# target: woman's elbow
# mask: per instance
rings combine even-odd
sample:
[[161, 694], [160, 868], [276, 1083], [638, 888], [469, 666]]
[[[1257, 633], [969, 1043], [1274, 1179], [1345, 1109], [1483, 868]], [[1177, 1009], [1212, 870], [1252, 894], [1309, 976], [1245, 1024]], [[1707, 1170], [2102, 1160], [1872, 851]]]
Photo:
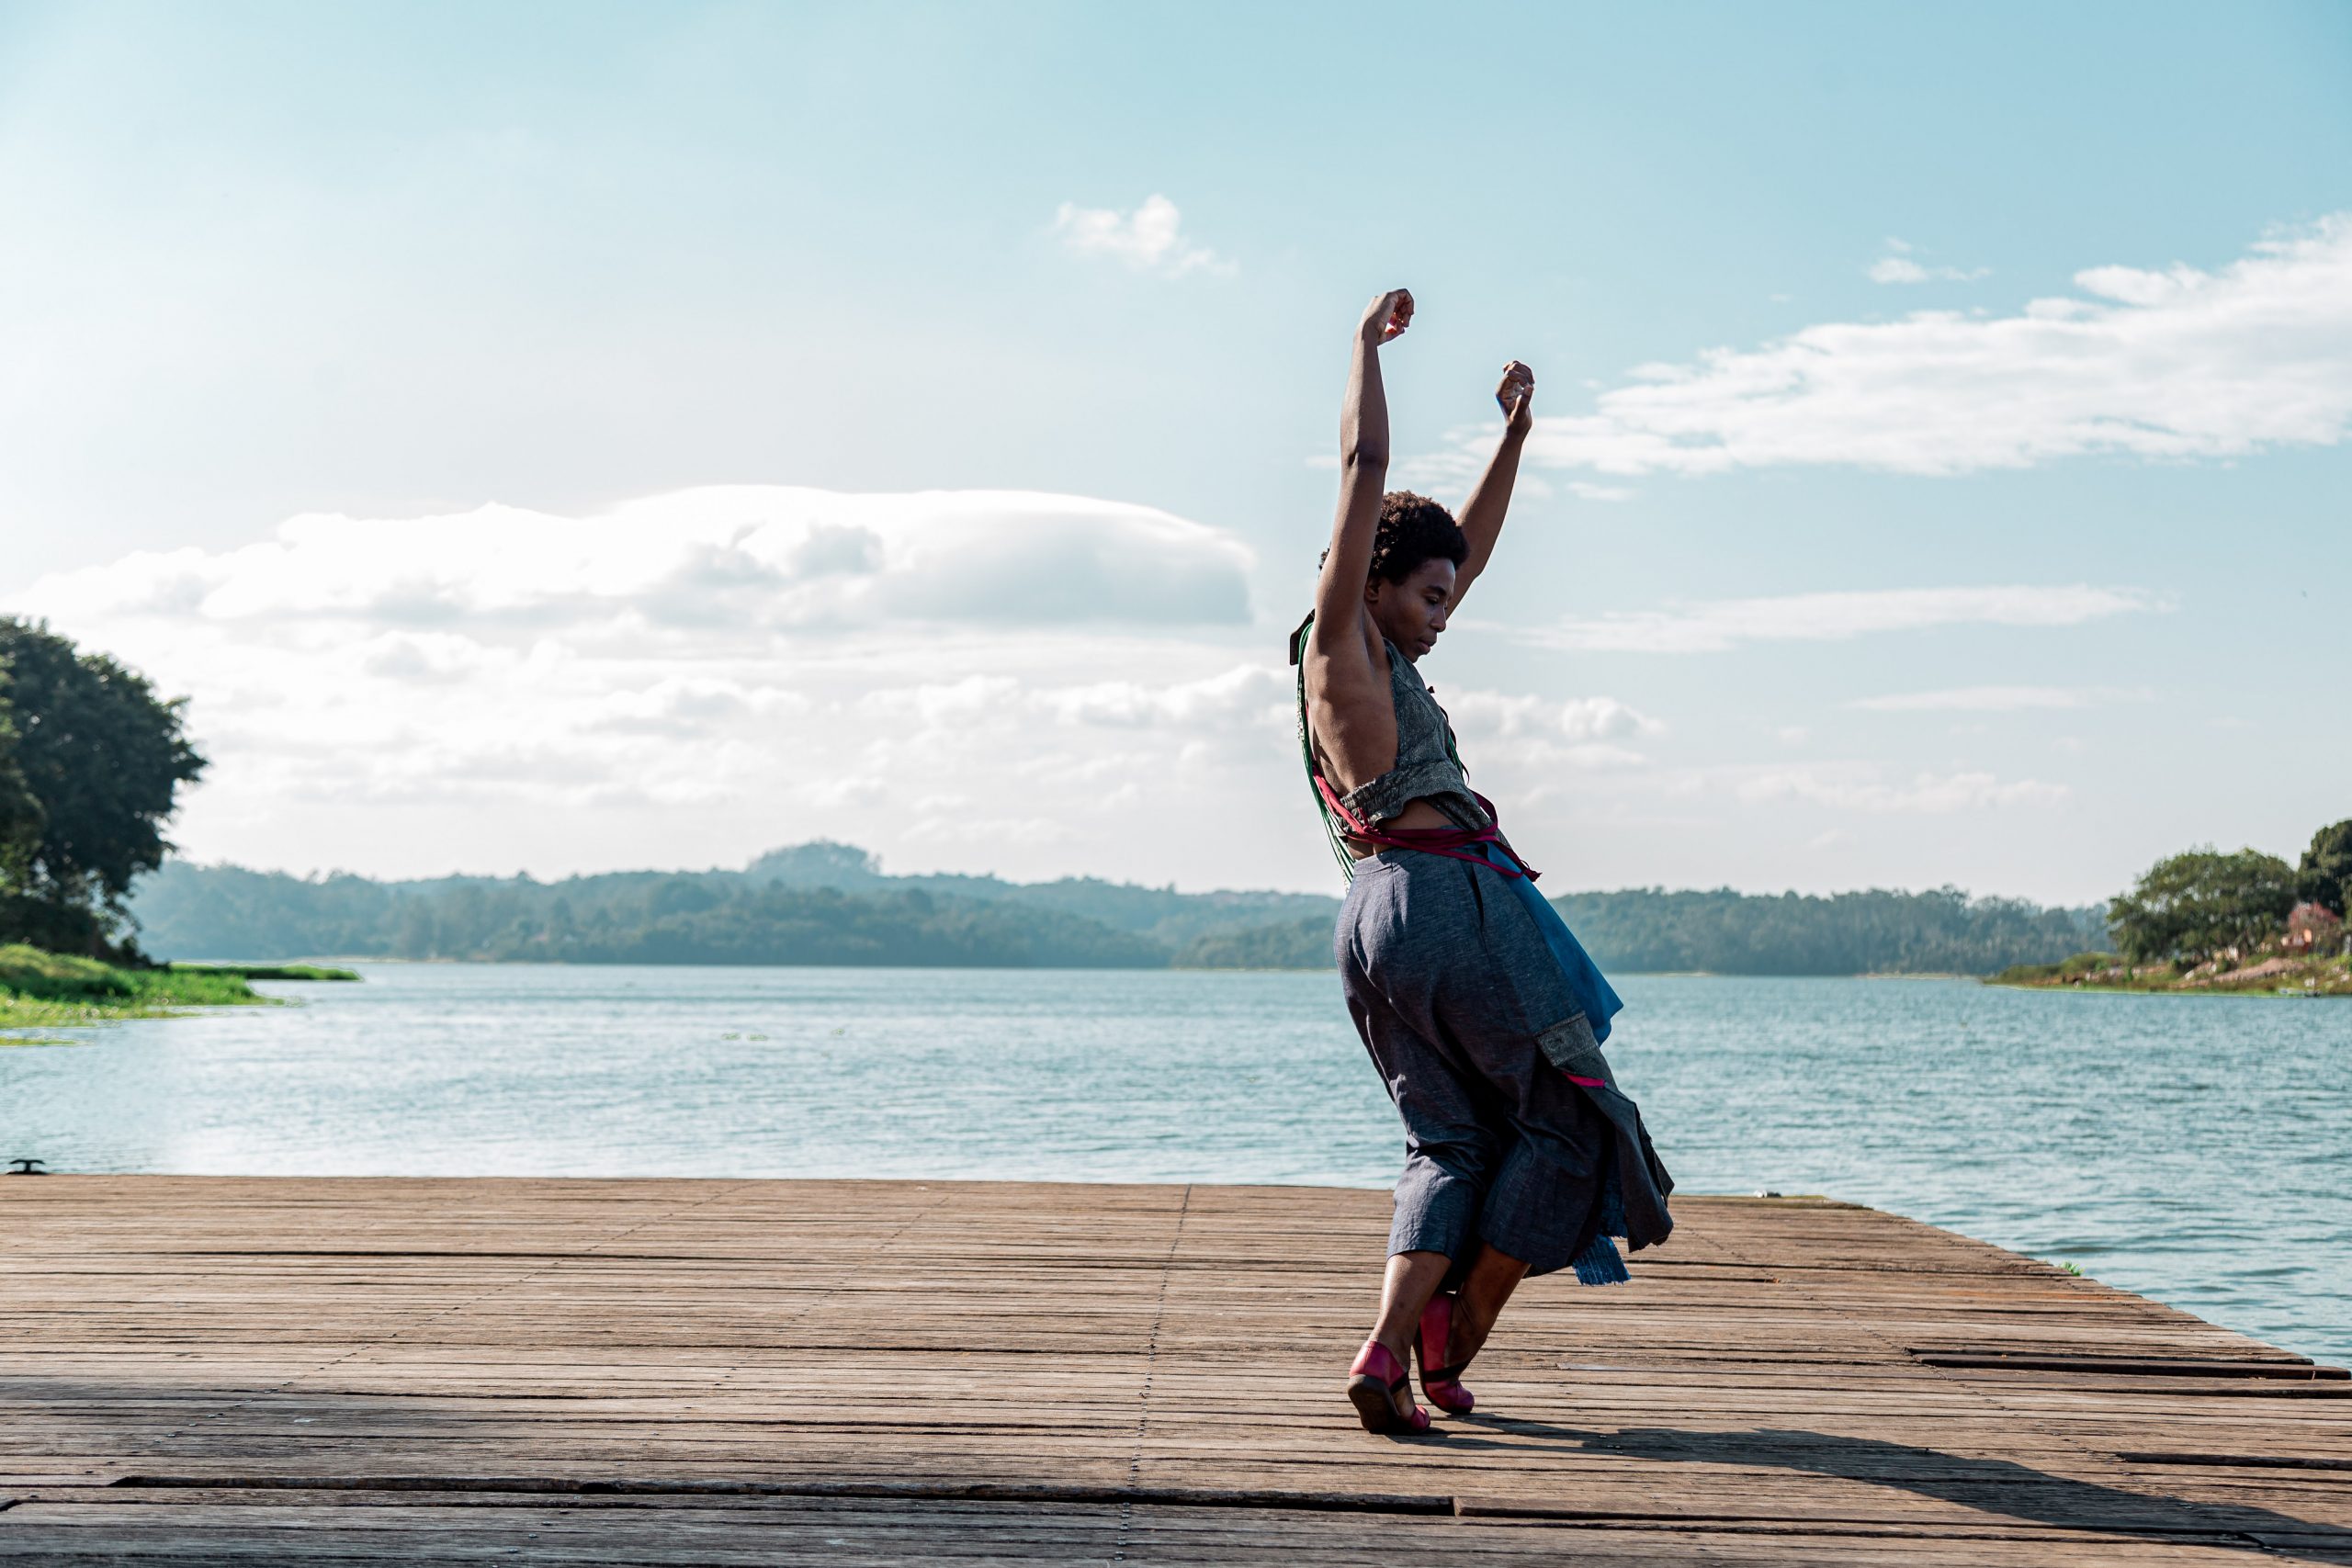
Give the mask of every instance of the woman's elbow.
[[1376, 475], [1385, 474], [1390, 454], [1385, 446], [1360, 443], [1342, 449], [1341, 459], [1342, 471]]

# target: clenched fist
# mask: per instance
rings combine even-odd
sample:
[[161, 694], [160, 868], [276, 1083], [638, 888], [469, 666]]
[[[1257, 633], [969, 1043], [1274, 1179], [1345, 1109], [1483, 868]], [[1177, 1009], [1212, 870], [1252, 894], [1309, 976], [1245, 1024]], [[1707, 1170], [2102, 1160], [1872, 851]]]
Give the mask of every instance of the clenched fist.
[[1367, 308], [1360, 326], [1363, 335], [1376, 345], [1389, 342], [1405, 332], [1409, 325], [1415, 306], [1409, 290], [1399, 288], [1385, 293], [1373, 300]]
[[1535, 384], [1532, 370], [1522, 362], [1512, 360], [1505, 367], [1495, 396], [1512, 431], [1525, 431], [1532, 423], [1531, 405]]

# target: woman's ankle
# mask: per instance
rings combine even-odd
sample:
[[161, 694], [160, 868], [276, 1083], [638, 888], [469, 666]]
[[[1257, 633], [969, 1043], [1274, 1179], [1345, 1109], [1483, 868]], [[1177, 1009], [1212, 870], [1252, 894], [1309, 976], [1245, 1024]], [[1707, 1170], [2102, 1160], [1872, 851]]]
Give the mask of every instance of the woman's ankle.
[[1447, 1337], [1446, 1365], [1456, 1368], [1464, 1367], [1481, 1351], [1494, 1326], [1491, 1322], [1481, 1325], [1457, 1305]]

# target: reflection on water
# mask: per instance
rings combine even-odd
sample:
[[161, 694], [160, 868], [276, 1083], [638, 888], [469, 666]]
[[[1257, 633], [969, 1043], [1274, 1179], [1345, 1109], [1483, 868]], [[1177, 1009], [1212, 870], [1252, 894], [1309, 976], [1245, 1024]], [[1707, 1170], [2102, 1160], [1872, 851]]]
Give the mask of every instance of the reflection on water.
[[[1102, 972], [613, 968], [384, 964], [359, 986], [264, 987], [306, 1005], [114, 1026], [84, 1047], [0, 1049], [0, 1156], [40, 1156], [58, 1170], [247, 1173], [829, 1176], [1387, 1184], [1400, 1157], [1398, 1129], [1326, 976]], [[1611, 1055], [1686, 1190], [1821, 1192], [1895, 1210], [2085, 1271], [2324, 1359], [2352, 1359], [2352, 1003], [2011, 992], [1968, 983], [1628, 976]]]

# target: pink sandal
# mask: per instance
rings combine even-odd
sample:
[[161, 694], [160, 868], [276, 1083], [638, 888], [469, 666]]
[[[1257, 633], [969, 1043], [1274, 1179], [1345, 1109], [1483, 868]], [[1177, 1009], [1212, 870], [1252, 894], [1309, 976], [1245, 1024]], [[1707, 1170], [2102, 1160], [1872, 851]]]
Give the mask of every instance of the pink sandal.
[[1465, 1415], [1475, 1408], [1475, 1396], [1459, 1382], [1459, 1375], [1466, 1367], [1442, 1365], [1449, 1344], [1454, 1297], [1441, 1292], [1430, 1298], [1420, 1317], [1415, 1346], [1419, 1361], [1421, 1386], [1429, 1401], [1452, 1415]]
[[1347, 1391], [1365, 1429], [1374, 1433], [1422, 1433], [1430, 1427], [1428, 1411], [1414, 1404], [1409, 1419], [1396, 1413], [1394, 1395], [1408, 1387], [1408, 1371], [1387, 1348], [1369, 1338], [1351, 1367]]

